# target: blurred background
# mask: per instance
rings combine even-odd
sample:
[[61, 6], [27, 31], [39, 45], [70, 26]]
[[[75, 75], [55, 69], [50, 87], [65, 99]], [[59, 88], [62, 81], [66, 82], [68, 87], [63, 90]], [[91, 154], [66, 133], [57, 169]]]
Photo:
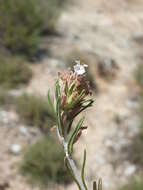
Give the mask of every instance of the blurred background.
[[49, 88], [53, 92], [53, 86], [58, 71], [62, 71], [73, 66], [74, 60], [79, 60], [89, 65], [87, 75], [87, 77], [90, 82], [95, 102], [94, 106], [84, 113], [88, 127], [87, 131], [83, 133], [80, 142], [75, 145], [74, 158], [80, 168], [84, 148], [87, 148], [87, 153], [86, 176], [90, 189], [92, 189], [92, 181], [101, 177], [103, 181], [103, 190], [143, 190], [143, 1], [141, 0], [68, 0], [0, 0], [0, 190], [39, 190], [43, 189], [54, 190], [77, 190], [76, 186], [66, 171], [63, 161], [64, 154], [57, 140], [55, 132], [50, 132], [50, 129], [55, 123], [47, 104], [47, 92]]

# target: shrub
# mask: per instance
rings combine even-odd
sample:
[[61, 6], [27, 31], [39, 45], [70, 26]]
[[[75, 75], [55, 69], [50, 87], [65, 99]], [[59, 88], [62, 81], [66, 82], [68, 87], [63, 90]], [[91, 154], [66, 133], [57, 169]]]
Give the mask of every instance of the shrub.
[[135, 74], [136, 80], [139, 85], [142, 89], [143, 91], [143, 66], [141, 63], [137, 68]]
[[47, 31], [49, 33], [53, 33], [55, 30], [55, 28], [57, 21], [62, 9], [65, 2], [65, 0], [41, 0], [40, 2], [41, 10], [43, 17], [43, 24], [42, 29], [43, 31]]
[[143, 166], [143, 134], [141, 131], [135, 138], [129, 147], [129, 159], [134, 163], [137, 165], [139, 165], [141, 170], [142, 170]]
[[45, 186], [51, 184], [51, 182], [56, 183], [63, 183], [67, 184], [67, 183], [71, 182], [71, 178], [66, 171], [63, 160], [64, 156], [64, 154], [61, 147], [60, 146], [53, 138], [49, 137], [45, 137], [41, 139], [35, 144], [30, 146], [25, 153], [23, 162], [21, 166], [21, 170], [24, 175], [27, 176], [28, 180], [33, 184], [38, 184], [42, 186]]
[[14, 100], [14, 97], [11, 97], [8, 92], [7, 90], [0, 88], [0, 106], [4, 106], [7, 107], [13, 104]]
[[139, 113], [140, 121], [139, 128], [139, 132], [134, 138], [130, 146], [129, 147], [129, 159], [134, 163], [140, 166], [140, 169], [143, 168], [143, 96], [141, 93], [139, 108]]
[[7, 88], [15, 88], [21, 85], [22, 84], [27, 84], [29, 81], [32, 75], [32, 73], [29, 67], [22, 61], [18, 59], [14, 58], [8, 58], [0, 57], [0, 85]]
[[143, 188], [143, 180], [137, 180], [135, 179], [133, 180], [128, 184], [120, 188], [120, 190], [142, 190]]
[[46, 27], [48, 31], [49, 30], [53, 31], [54, 28], [58, 17], [59, 15], [60, 5], [59, 7], [60, 1], [58, 0], [12, 0], [14, 1], [8, 0], [1, 0], [0, 3], [0, 40], [4, 46], [8, 48], [13, 52], [18, 52], [24, 54], [28, 56], [32, 56], [35, 52], [36, 51], [39, 44], [40, 36], [40, 32]]
[[136, 80], [139, 85], [141, 89], [140, 97], [139, 102], [139, 108], [138, 108], [140, 120], [139, 132], [135, 138], [133, 140], [129, 148], [129, 159], [133, 162], [139, 165], [140, 165], [141, 169], [143, 166], [143, 153], [142, 149], [143, 143], [143, 92], [142, 94], [143, 90], [143, 66], [141, 63], [137, 68], [135, 74]]
[[37, 126], [41, 128], [42, 130], [46, 130], [47, 128], [52, 127], [54, 123], [54, 119], [52, 115], [49, 110], [48, 105], [49, 107], [47, 100], [42, 97], [42, 98], [39, 96], [37, 96], [25, 94], [18, 98], [17, 97], [16, 104], [16, 109], [19, 114], [22, 121], [29, 125]]

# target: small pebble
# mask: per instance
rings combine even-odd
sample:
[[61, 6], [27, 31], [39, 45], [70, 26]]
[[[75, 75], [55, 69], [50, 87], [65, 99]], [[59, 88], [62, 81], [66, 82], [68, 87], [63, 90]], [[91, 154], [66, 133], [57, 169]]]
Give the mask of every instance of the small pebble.
[[14, 155], [18, 155], [21, 151], [21, 146], [18, 144], [12, 144], [10, 148], [10, 152], [14, 154]]
[[28, 135], [28, 129], [25, 127], [23, 126], [19, 128], [21, 134], [25, 136]]
[[126, 176], [130, 176], [134, 174], [136, 170], [136, 166], [135, 165], [131, 165], [129, 166], [125, 169], [124, 173]]

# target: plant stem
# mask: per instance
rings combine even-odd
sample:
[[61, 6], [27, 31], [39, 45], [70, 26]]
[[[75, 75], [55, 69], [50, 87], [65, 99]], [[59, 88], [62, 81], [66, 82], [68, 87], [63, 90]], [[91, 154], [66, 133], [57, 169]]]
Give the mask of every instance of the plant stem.
[[63, 143], [64, 149], [66, 156], [66, 157], [71, 168], [75, 178], [79, 185], [81, 189], [82, 190], [86, 190], [83, 184], [81, 177], [75, 164], [75, 163], [71, 157], [68, 153], [67, 147], [67, 143], [64, 141]]
[[74, 161], [70, 155], [69, 156], [68, 149], [68, 144], [65, 140], [63, 136], [62, 138], [60, 134], [58, 129], [57, 127], [57, 132], [60, 143], [63, 145], [66, 158], [68, 162], [71, 169], [72, 169], [72, 174], [73, 172], [76, 183], [78, 183], [78, 185], [80, 189], [81, 190], [86, 190], [86, 188], [84, 186], [82, 179], [76, 166]]

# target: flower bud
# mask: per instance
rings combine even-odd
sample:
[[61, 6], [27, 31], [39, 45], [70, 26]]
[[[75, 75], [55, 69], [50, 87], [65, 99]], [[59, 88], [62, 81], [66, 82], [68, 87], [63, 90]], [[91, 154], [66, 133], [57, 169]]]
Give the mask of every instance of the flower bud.
[[[77, 74], [77, 68], [76, 68], [76, 72], [73, 72], [70, 68], [67, 72], [63, 73], [59, 73], [59, 82], [61, 94], [61, 100], [62, 110], [67, 111], [71, 109], [73, 109], [77, 107], [82, 105], [82, 101], [90, 94], [91, 94], [90, 88], [89, 87], [89, 83], [86, 79], [86, 77], [85, 73], [79, 75], [78, 72]], [[82, 72], [83, 70], [83, 66], [82, 66], [77, 65], [73, 67], [78, 67], [78, 69], [81, 67]], [[83, 73], [79, 70], [79, 73]]]

